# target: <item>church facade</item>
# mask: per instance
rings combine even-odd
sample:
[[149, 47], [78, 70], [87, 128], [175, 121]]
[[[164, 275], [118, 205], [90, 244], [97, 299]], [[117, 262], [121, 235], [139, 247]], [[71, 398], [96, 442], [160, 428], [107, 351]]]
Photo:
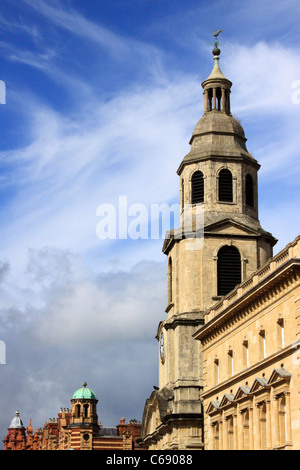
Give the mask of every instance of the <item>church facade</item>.
[[[296, 448], [300, 446], [299, 425], [299, 382], [298, 343], [300, 338], [299, 313], [299, 238], [273, 259], [273, 248], [277, 240], [261, 227], [258, 217], [258, 190], [257, 175], [260, 165], [247, 150], [245, 133], [241, 125], [231, 114], [230, 96], [232, 83], [223, 75], [219, 66], [220, 52], [217, 41], [213, 50], [214, 65], [210, 76], [202, 83], [204, 98], [204, 114], [196, 125], [190, 140], [190, 151], [183, 159], [177, 171], [180, 183], [181, 226], [167, 233], [162, 251], [167, 255], [167, 272], [168, 286], [166, 316], [158, 326], [156, 338], [159, 344], [159, 388], [151, 393], [145, 404], [142, 425], [142, 444], [147, 450]], [[276, 421], [276, 432], [272, 427]]]

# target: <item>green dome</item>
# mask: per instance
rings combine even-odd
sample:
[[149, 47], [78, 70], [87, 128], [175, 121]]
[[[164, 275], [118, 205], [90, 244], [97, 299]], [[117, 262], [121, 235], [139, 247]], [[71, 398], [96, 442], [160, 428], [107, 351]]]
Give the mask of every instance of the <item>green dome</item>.
[[96, 397], [95, 392], [88, 388], [87, 387], [86, 381], [83, 385], [83, 387], [79, 389], [74, 393], [73, 398], [74, 399], [96, 399]]

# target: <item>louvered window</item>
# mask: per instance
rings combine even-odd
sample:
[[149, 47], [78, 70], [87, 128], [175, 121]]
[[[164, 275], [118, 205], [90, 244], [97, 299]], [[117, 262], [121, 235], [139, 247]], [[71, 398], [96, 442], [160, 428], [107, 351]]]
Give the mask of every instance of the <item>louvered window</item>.
[[224, 246], [219, 250], [218, 255], [217, 270], [218, 268], [218, 295], [225, 295], [231, 291], [235, 286], [241, 282], [241, 263], [240, 254], [236, 247], [232, 246]]
[[254, 206], [253, 189], [253, 180], [251, 175], [249, 174], [246, 175], [245, 184], [246, 201], [246, 205], [253, 207]]
[[192, 204], [194, 204], [204, 202], [204, 181], [203, 174], [201, 171], [197, 171], [193, 174], [192, 179]]
[[226, 202], [231, 202], [233, 201], [232, 180], [232, 175], [230, 171], [226, 169], [224, 169], [220, 171], [219, 176], [219, 201]]

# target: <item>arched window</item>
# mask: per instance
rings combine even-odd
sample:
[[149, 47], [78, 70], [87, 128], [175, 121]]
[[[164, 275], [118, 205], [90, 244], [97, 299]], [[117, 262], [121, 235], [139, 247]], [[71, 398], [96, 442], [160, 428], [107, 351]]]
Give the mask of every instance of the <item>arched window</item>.
[[223, 246], [218, 253], [218, 259], [217, 263], [218, 277], [217, 275], [218, 283], [218, 295], [225, 295], [231, 291], [235, 286], [241, 282], [241, 261], [240, 254], [237, 248], [233, 246]]
[[253, 179], [251, 175], [249, 174], [247, 174], [245, 180], [245, 187], [246, 205], [253, 207], [254, 205], [254, 196], [253, 183]]
[[75, 417], [79, 418], [80, 416], [80, 406], [78, 403], [75, 407]]
[[204, 202], [204, 181], [203, 174], [201, 171], [197, 171], [193, 174], [192, 179], [192, 204]]
[[88, 404], [84, 404], [83, 407], [84, 413], [84, 417], [87, 418], [88, 416], [88, 412], [89, 406]]
[[232, 175], [230, 171], [226, 169], [222, 169], [219, 174], [219, 201], [226, 202], [232, 202], [233, 200], [233, 190], [232, 179]]

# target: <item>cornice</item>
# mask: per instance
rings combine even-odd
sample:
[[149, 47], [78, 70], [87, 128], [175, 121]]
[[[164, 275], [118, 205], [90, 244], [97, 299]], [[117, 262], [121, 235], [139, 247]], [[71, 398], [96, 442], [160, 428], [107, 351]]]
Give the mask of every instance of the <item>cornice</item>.
[[[281, 265], [267, 276], [246, 291], [234, 301], [230, 303], [200, 329], [193, 334], [193, 338], [203, 341], [208, 337], [223, 328], [225, 324], [229, 322], [232, 317], [240, 315], [246, 315], [245, 306], [249, 309], [249, 305], [253, 305], [259, 299], [266, 296], [273, 288], [278, 287], [278, 283], [283, 284], [284, 280], [288, 279], [292, 273], [300, 274], [300, 259], [291, 259]], [[245, 286], [248, 281], [245, 281], [245, 283], [240, 285], [229, 294], [226, 296], [227, 298], [234, 297], [234, 293]], [[210, 311], [206, 312], [207, 317]], [[218, 307], [214, 306], [211, 310]]]
[[[292, 352], [300, 348], [300, 341], [296, 341], [283, 349], [256, 363], [254, 365], [243, 370], [237, 374], [207, 390], [204, 390], [201, 394], [201, 399], [206, 399], [210, 396], [213, 396], [221, 391], [231, 387], [233, 383], [234, 384], [243, 382], [249, 375], [253, 375], [259, 372], [263, 369], [278, 361], [282, 358], [288, 356]], [[266, 387], [270, 386], [270, 384], [266, 382]], [[253, 394], [253, 392], [250, 393]]]

